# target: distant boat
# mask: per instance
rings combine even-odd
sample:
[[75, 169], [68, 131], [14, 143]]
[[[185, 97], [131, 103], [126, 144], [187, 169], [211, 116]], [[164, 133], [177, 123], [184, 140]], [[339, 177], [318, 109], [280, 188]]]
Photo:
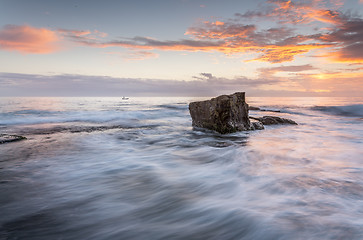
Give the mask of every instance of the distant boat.
[[122, 100], [128, 100], [130, 98], [126, 97], [122, 97]]

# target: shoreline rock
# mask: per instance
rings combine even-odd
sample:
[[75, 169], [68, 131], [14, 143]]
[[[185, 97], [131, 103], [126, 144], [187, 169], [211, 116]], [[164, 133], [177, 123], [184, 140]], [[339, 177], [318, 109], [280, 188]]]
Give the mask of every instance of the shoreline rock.
[[205, 101], [193, 102], [189, 103], [189, 108], [190, 114], [192, 118], [192, 126], [197, 127], [205, 128], [216, 131], [222, 134], [248, 130], [253, 130], [254, 126], [251, 123], [248, 116], [248, 105], [245, 101], [245, 92], [237, 92], [230, 95], [222, 95]]

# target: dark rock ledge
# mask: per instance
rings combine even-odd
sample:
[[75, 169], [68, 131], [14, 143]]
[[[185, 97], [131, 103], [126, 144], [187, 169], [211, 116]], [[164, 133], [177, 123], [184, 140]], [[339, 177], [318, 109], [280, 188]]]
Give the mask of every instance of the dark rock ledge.
[[17, 141], [24, 140], [27, 138], [22, 136], [16, 135], [0, 134], [0, 144], [8, 143], [9, 142], [13, 142]]
[[278, 116], [271, 116], [255, 117], [251, 117], [251, 116], [248, 118], [256, 120], [260, 122], [264, 125], [284, 124], [289, 124], [296, 125], [298, 124], [294, 121], [289, 119], [277, 117]]
[[263, 125], [280, 124], [298, 124], [292, 120], [271, 116], [267, 116], [259, 118], [248, 116], [249, 107], [245, 100], [245, 92], [237, 92], [230, 95], [222, 95], [205, 101], [191, 102], [189, 105], [189, 109], [192, 120], [192, 125], [195, 127], [204, 128], [216, 131], [222, 134], [231, 133], [239, 131], [254, 130], [259, 130], [264, 129]]
[[260, 107], [249, 106], [249, 110], [256, 111], [272, 112], [282, 112], [279, 110], [265, 109], [261, 109]]

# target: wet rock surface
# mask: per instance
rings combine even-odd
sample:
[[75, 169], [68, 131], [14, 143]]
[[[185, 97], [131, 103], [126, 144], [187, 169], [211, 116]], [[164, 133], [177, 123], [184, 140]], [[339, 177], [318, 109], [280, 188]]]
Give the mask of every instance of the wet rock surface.
[[24, 140], [27, 138], [22, 136], [16, 135], [0, 134], [0, 144], [8, 143], [9, 142], [13, 142], [17, 141]]
[[249, 110], [260, 111], [261, 109], [259, 107], [249, 106]]
[[272, 112], [282, 112], [279, 110], [267, 109], [263, 109], [259, 107], [249, 106], [249, 110], [253, 111], [257, 111]]
[[264, 125], [270, 125], [285, 124], [289, 124], [296, 125], [298, 124], [294, 121], [289, 119], [277, 117], [275, 116], [271, 116], [255, 117], [251, 117], [251, 116], [248, 118], [259, 121], [260, 122]]
[[237, 92], [230, 95], [222, 95], [205, 101], [193, 102], [189, 103], [189, 108], [190, 114], [192, 118], [192, 125], [195, 127], [205, 128], [216, 131], [223, 134], [228, 133], [232, 133], [237, 131], [252, 130], [255, 128], [251, 123], [248, 116], [248, 105], [245, 101], [245, 92]]
[[252, 129], [250, 130], [263, 130], [264, 128], [264, 126], [261, 122], [257, 121], [251, 121]]

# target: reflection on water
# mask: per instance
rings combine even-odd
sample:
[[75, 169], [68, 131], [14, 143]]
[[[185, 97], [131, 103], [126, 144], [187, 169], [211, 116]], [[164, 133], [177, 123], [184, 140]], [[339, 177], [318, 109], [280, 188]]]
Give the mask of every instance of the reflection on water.
[[[125, 101], [115, 98], [54, 98], [49, 105], [42, 99], [0, 99], [0, 124], [3, 133], [23, 133], [29, 140], [0, 145], [0, 239], [347, 239], [363, 239], [363, 201], [362, 122], [356, 117], [346, 117], [312, 109], [315, 105], [336, 106], [363, 104], [357, 100], [340, 99], [250, 99], [251, 105], [282, 110], [280, 113], [268, 113], [295, 120], [299, 126], [267, 126], [265, 130], [222, 135], [209, 131], [192, 130], [187, 103], [192, 99], [132, 99]], [[251, 115], [261, 116], [266, 112], [251, 111]]]

